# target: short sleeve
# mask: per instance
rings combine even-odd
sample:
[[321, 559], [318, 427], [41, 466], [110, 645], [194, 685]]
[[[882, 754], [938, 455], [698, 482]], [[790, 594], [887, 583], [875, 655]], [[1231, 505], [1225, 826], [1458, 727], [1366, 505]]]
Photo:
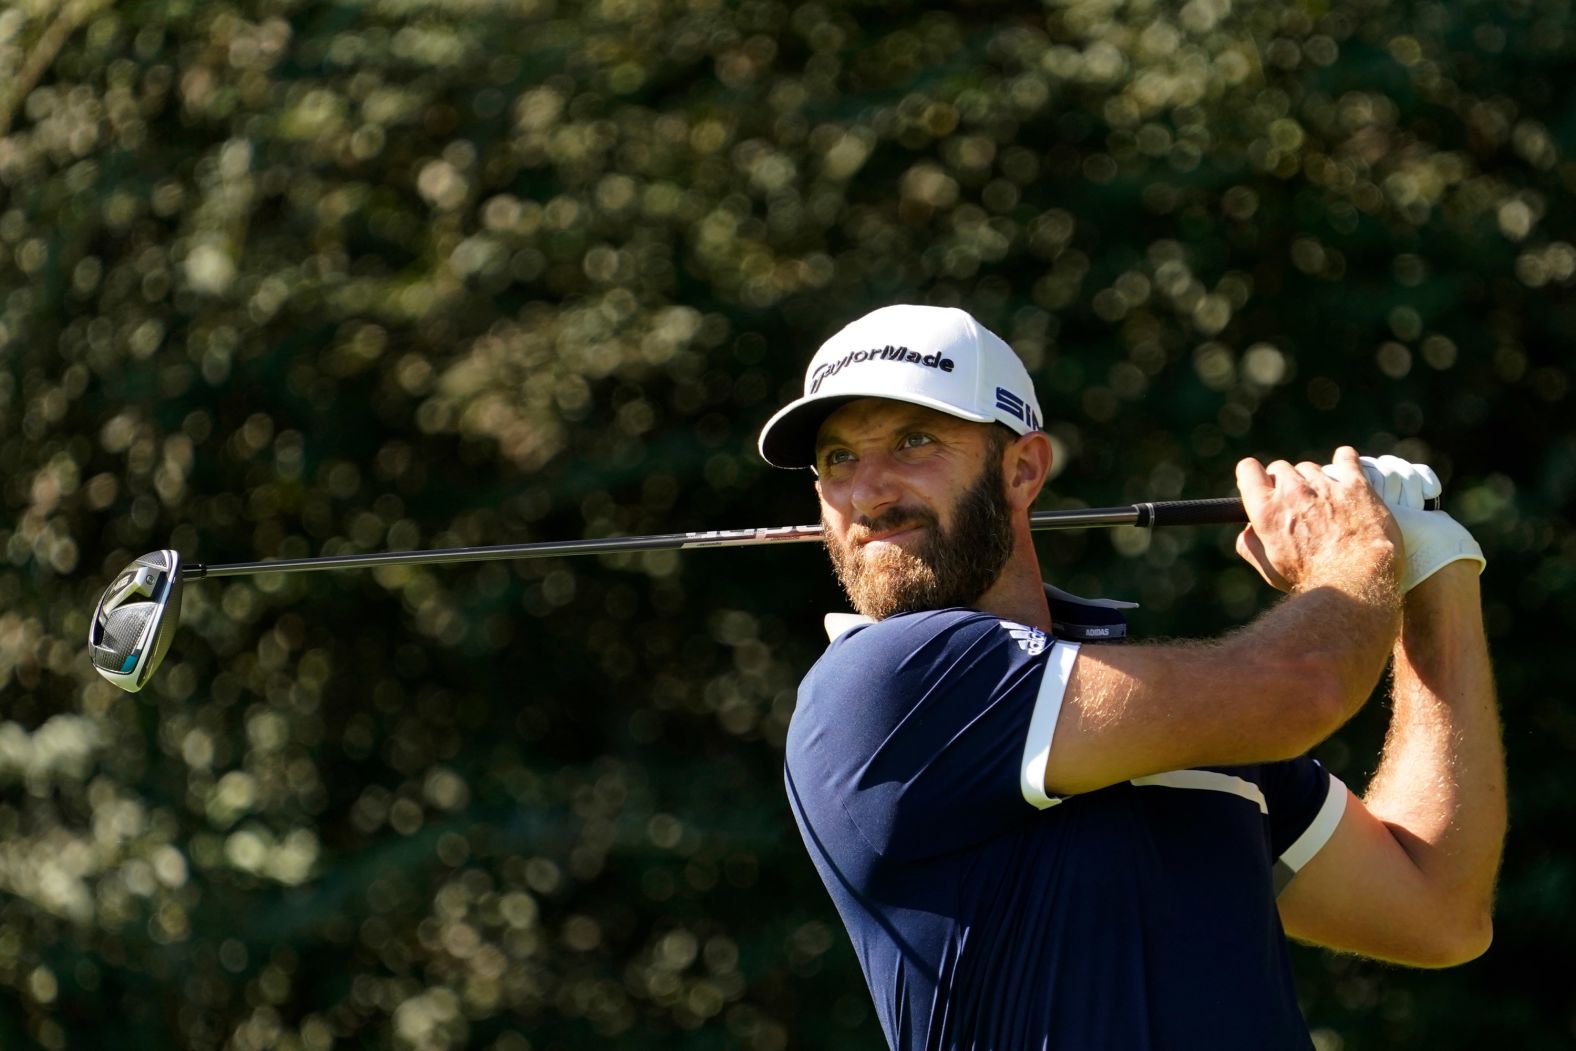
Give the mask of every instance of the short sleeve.
[[[850, 632], [836, 640], [804, 681], [790, 737], [788, 759], [801, 786], [809, 779], [827, 803], [839, 804], [866, 843], [881, 856], [909, 861], [978, 843], [1036, 815], [1021, 786], [1048, 656], [1055, 646], [1044, 632], [966, 609], [905, 614]], [[1050, 732], [1041, 726], [1047, 750]]]
[[1271, 851], [1274, 858], [1274, 884], [1277, 895], [1332, 836], [1343, 814], [1347, 796], [1346, 786], [1314, 759], [1305, 756], [1289, 761], [1264, 765], [1261, 770], [1260, 784], [1265, 796], [1269, 814]]

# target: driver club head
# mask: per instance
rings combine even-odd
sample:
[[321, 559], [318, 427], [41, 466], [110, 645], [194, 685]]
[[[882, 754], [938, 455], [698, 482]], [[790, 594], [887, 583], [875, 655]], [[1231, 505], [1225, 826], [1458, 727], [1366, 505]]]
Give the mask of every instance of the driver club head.
[[117, 575], [99, 601], [89, 625], [89, 655], [96, 670], [115, 686], [132, 693], [144, 686], [165, 655], [178, 624], [181, 592], [180, 556], [174, 550], [162, 550], [142, 555]]

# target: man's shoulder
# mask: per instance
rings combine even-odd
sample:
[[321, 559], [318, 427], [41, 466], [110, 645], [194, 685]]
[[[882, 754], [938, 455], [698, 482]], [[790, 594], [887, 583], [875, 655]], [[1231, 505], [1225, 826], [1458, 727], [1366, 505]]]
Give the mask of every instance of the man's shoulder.
[[[849, 628], [835, 640], [802, 680], [789, 737], [789, 757], [802, 756], [806, 748], [828, 754], [871, 755], [898, 726], [908, 724], [916, 742], [960, 719], [972, 719], [995, 698], [1033, 688], [1051, 641], [1043, 631], [973, 609], [948, 608], [899, 615]], [[918, 712], [928, 717], [911, 721]]]
[[894, 690], [905, 693], [922, 684], [933, 684], [978, 666], [982, 660], [993, 664], [1040, 656], [1053, 641], [1042, 630], [973, 609], [958, 607], [899, 614], [879, 621], [857, 624], [839, 633], [806, 677], [805, 686], [816, 692], [829, 692], [835, 695], [855, 694], [865, 697]]
[[[963, 606], [903, 613], [878, 621], [853, 614], [828, 614], [825, 622], [831, 642], [826, 655], [858, 653], [866, 657], [888, 651], [902, 653], [936, 641], [975, 640], [1000, 628], [1027, 650], [1035, 643], [1048, 644], [1051, 640], [1044, 631]], [[1108, 642], [1124, 640], [1128, 636], [1127, 611], [1138, 608], [1136, 603], [1103, 598], [1084, 598], [1046, 584], [1044, 588], [1052, 618], [1054, 639], [1071, 642]]]
[[1054, 636], [1037, 627], [1011, 621], [974, 608], [954, 607], [903, 613], [877, 621], [844, 613], [827, 618], [831, 644], [804, 678], [806, 694], [866, 698], [894, 691], [903, 694], [957, 679], [976, 687], [975, 678], [1008, 675], [1049, 651], [1058, 641], [1079, 643], [1120, 641], [1127, 635], [1125, 612], [1135, 604], [1105, 599], [1087, 599], [1047, 586], [1047, 599], [1053, 614]]
[[975, 609], [960, 606], [898, 614], [881, 620], [857, 623], [838, 634], [831, 642], [824, 656], [840, 660], [869, 660], [888, 654], [899, 657], [925, 647], [972, 642], [1005, 622], [999, 618]]

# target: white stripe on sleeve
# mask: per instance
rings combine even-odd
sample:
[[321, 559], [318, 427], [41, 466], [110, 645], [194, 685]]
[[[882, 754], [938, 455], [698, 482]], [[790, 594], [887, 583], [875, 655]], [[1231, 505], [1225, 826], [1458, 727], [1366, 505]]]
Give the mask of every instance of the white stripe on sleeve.
[[1047, 761], [1066, 688], [1080, 648], [1079, 644], [1057, 640], [1049, 653], [1028, 730], [1020, 770], [1020, 788], [1024, 799], [1034, 807], [1042, 810], [1061, 802], [1061, 797], [1050, 797], [1045, 790], [1045, 776]]
[[1300, 870], [1328, 841], [1333, 834], [1343, 815], [1348, 795], [1347, 786], [1331, 773], [1326, 798], [1311, 823], [1291, 846], [1280, 856], [1279, 861], [1293, 872]]
[[1159, 786], [1183, 789], [1216, 791], [1234, 795], [1254, 803], [1262, 813], [1268, 814], [1267, 803], [1262, 791], [1257, 784], [1235, 776], [1216, 771], [1193, 769], [1184, 769], [1129, 779], [1131, 784], [1138, 786]]

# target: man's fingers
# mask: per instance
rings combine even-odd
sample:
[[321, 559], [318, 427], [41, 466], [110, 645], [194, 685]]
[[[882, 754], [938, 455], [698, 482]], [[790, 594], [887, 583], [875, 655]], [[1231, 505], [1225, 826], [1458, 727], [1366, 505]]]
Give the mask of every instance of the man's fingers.
[[1260, 462], [1253, 458], [1246, 458], [1238, 462], [1236, 469], [1236, 478], [1240, 494], [1248, 512], [1251, 517], [1274, 490], [1274, 481]]
[[1236, 541], [1236, 550], [1239, 556], [1259, 571], [1263, 575], [1262, 564], [1257, 556], [1262, 555], [1262, 543], [1257, 541], [1251, 526], [1247, 526], [1239, 534]]
[[1326, 479], [1336, 477], [1333, 468], [1321, 466], [1310, 461], [1294, 464], [1281, 458], [1264, 465], [1255, 459], [1247, 458], [1237, 464], [1238, 485], [1250, 516], [1255, 516], [1265, 500], [1278, 493], [1283, 497], [1293, 493], [1305, 494], [1323, 491], [1328, 483]]
[[1286, 460], [1274, 460], [1267, 466], [1266, 470], [1273, 480], [1273, 484], [1277, 487], [1293, 487], [1303, 480], [1296, 467]]
[[1393, 506], [1415, 508], [1422, 508], [1428, 498], [1439, 495], [1441, 489], [1437, 476], [1425, 465], [1415, 464], [1393, 455], [1387, 455], [1376, 458], [1375, 465], [1384, 475], [1384, 487], [1379, 490], [1385, 502]]
[[1375, 493], [1382, 493], [1384, 488], [1384, 474], [1379, 468], [1372, 457], [1360, 457], [1362, 471], [1366, 481]]
[[1274, 481], [1278, 495], [1288, 498], [1305, 499], [1313, 494], [1322, 492], [1328, 485], [1318, 466], [1310, 463], [1293, 464], [1284, 460], [1278, 460], [1271, 463], [1266, 469]]
[[1310, 461], [1305, 461], [1297, 464], [1295, 470], [1311, 487], [1318, 488], [1328, 485], [1329, 477], [1324, 471], [1323, 467]]
[[[1384, 539], [1400, 545], [1400, 532], [1366, 476], [1365, 465], [1351, 445], [1337, 448], [1328, 467], [1307, 461], [1295, 464], [1280, 459], [1261, 466], [1257, 460], [1245, 460], [1238, 464], [1238, 478], [1250, 524], [1237, 538], [1236, 550], [1271, 586], [1287, 591], [1307, 577], [1321, 558], [1336, 557], [1344, 544], [1351, 539]], [[1420, 473], [1412, 470], [1409, 474], [1419, 492], [1425, 481]], [[1391, 481], [1377, 463], [1373, 470], [1387, 486]]]
[[1398, 457], [1391, 455], [1383, 455], [1375, 458], [1375, 465], [1382, 475], [1382, 483], [1375, 489], [1388, 505], [1403, 505], [1407, 495], [1407, 475], [1410, 471], [1410, 464]]
[[1342, 445], [1334, 451], [1330, 467], [1325, 473], [1336, 481], [1354, 482], [1365, 477], [1362, 463], [1355, 448], [1349, 445]]
[[[1358, 465], [1363, 477], [1368, 485], [1386, 505], [1393, 507], [1423, 508], [1429, 500], [1437, 499], [1442, 494], [1442, 484], [1434, 470], [1425, 464], [1413, 463], [1394, 455], [1383, 455], [1378, 457], [1364, 456], [1359, 458]], [[1332, 479], [1339, 479], [1343, 469], [1333, 463], [1323, 468], [1323, 474]]]
[[1432, 468], [1425, 464], [1414, 464], [1416, 469], [1422, 480], [1422, 495], [1425, 501], [1435, 499], [1442, 495], [1442, 483]]
[[1239, 533], [1236, 544], [1236, 550], [1240, 557], [1254, 567], [1265, 581], [1273, 587], [1284, 592], [1290, 590], [1290, 583], [1282, 574], [1275, 570], [1261, 539], [1250, 524]]

